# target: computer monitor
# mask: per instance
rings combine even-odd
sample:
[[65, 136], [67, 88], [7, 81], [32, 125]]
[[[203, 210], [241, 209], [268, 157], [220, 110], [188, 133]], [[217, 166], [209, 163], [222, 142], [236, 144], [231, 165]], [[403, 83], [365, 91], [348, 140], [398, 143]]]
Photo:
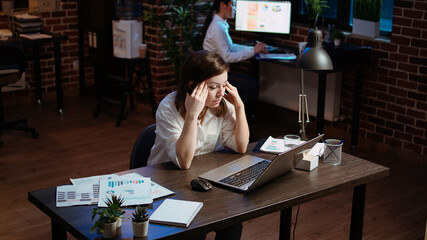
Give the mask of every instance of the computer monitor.
[[291, 1], [265, 1], [243, 0], [237, 0], [236, 5], [235, 27], [237, 31], [245, 31], [267, 33], [275, 33], [288, 34], [290, 33], [291, 15]]

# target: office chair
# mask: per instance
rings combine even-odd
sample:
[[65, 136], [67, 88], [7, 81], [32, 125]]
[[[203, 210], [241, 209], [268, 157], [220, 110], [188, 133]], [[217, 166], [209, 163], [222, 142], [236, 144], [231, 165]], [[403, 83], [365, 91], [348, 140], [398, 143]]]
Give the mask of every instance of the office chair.
[[156, 128], [156, 124], [152, 124], [143, 130], [139, 135], [134, 145], [131, 156], [130, 163], [130, 169], [138, 168], [147, 166], [147, 162], [150, 155], [150, 153], [151, 149], [155, 142], [155, 138], [156, 136], [155, 132]]
[[[14, 45], [8, 45], [0, 45], [0, 134], [5, 130], [14, 130], [30, 132], [33, 139], [37, 139], [38, 134], [34, 128], [28, 127], [26, 118], [9, 122], [5, 122], [1, 88], [9, 84], [15, 83], [20, 80], [21, 77], [26, 68], [27, 63], [25, 54], [22, 49]], [[0, 147], [4, 144], [0, 139]]]

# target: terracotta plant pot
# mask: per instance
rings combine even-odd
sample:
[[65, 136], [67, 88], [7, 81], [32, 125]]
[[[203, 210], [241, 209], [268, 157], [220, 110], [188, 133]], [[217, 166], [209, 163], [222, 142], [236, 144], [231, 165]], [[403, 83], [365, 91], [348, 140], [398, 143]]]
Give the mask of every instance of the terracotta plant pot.
[[143, 237], [147, 236], [148, 232], [148, 228], [149, 222], [148, 220], [144, 222], [136, 222], [132, 221], [132, 225], [135, 238], [136, 237]]

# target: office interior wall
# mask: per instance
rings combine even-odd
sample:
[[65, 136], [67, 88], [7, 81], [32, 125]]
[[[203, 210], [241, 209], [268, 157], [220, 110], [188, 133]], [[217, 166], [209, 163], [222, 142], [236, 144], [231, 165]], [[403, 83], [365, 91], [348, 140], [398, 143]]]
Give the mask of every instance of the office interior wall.
[[[371, 139], [421, 154], [427, 155], [427, 38], [426, 22], [427, 16], [427, 1], [406, 0], [404, 1], [395, 1], [391, 41], [387, 41], [351, 36], [346, 37], [345, 42], [372, 47], [373, 51], [373, 63], [365, 70], [362, 98], [362, 105], [359, 136]], [[77, 7], [74, 1], [61, 0], [60, 9], [43, 14], [45, 23], [49, 30], [67, 35], [71, 39], [62, 43], [64, 90], [78, 87], [78, 73], [72, 67], [72, 62], [78, 59], [77, 46]], [[144, 24], [144, 42], [148, 44], [148, 51], [150, 58], [151, 73], [156, 101], [158, 103], [169, 93], [175, 89], [176, 82], [171, 64], [158, 44], [159, 40], [159, 28], [154, 25]], [[350, 132], [353, 101], [352, 90], [354, 86], [354, 70], [343, 71], [342, 82], [342, 98], [340, 108], [341, 114], [345, 114], [348, 120], [342, 122], [342, 128]], [[307, 24], [292, 23], [290, 35], [282, 35], [272, 34], [271, 38], [279, 43], [297, 47], [299, 42], [305, 41], [309, 29]], [[46, 46], [41, 53], [43, 57], [42, 74], [43, 88], [47, 91], [54, 91], [53, 53], [51, 46]], [[248, 39], [261, 39], [261, 35], [234, 31], [234, 21], [230, 20], [231, 37], [236, 41]], [[143, 10], [149, 10], [152, 6], [157, 14], [162, 12], [161, 2], [153, 0], [143, 2]], [[252, 61], [246, 61], [237, 65], [234, 69], [244, 72], [255, 69]], [[85, 68], [87, 86], [93, 84], [93, 73], [90, 67]], [[0, 28], [7, 28], [7, 20], [6, 16], [0, 16]], [[32, 87], [32, 68], [31, 63], [27, 73], [27, 79]], [[205, 19], [199, 18], [201, 26]], [[88, 48], [86, 40], [85, 45], [85, 52]]]

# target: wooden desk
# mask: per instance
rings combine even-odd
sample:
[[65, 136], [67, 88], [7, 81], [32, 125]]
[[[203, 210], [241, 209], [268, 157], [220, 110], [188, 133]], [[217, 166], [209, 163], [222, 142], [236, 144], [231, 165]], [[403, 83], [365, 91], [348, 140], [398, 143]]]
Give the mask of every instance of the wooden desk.
[[[343, 153], [342, 163], [337, 166], [319, 164], [318, 168], [310, 172], [295, 170], [247, 194], [241, 194], [215, 186], [210, 192], [195, 192], [190, 189], [190, 180], [196, 178], [198, 175], [241, 156], [240, 154], [216, 152], [196, 157], [194, 160], [190, 170], [178, 170], [171, 162], [132, 170], [119, 173], [136, 172], [147, 177], [176, 193], [171, 198], [196, 201], [202, 201], [204, 205], [189, 227], [185, 228], [154, 224], [149, 224], [149, 234], [147, 239], [182, 239], [232, 225], [281, 210], [281, 220], [280, 239], [290, 239], [292, 206], [302, 203], [349, 188], [354, 188], [353, 204], [350, 231], [350, 239], [362, 239], [365, 195], [366, 183], [385, 177], [389, 174], [389, 169], [380, 165]], [[66, 230], [78, 239], [94, 239], [100, 234], [90, 233], [91, 219], [91, 211], [96, 206], [79, 206], [60, 208], [56, 208], [55, 198], [56, 186], [31, 192], [27, 195], [31, 202], [51, 218], [52, 228], [52, 239], [66, 239]], [[132, 239], [133, 234], [130, 220], [123, 223], [117, 239]], [[157, 208], [162, 201], [160, 200], [154, 202], [149, 210], [150, 215]], [[272, 159], [275, 155], [247, 152], [250, 154]], [[127, 209], [126, 217], [130, 217], [135, 208]]]
[[29, 39], [24, 37], [14, 36], [5, 41], [0, 41], [0, 44], [10, 44], [26, 46], [33, 46], [34, 70], [35, 83], [36, 99], [38, 104], [43, 105], [41, 85], [40, 66], [40, 62], [39, 45], [46, 43], [53, 42], [54, 50], [55, 72], [55, 82], [56, 90], [57, 108], [59, 115], [65, 115], [65, 111], [63, 103], [62, 82], [61, 54], [60, 52], [61, 48], [60, 45], [60, 41], [69, 39], [67, 38], [69, 37], [58, 34], [52, 33], [43, 33], [51, 36], [51, 38], [35, 39], [36, 40]]

